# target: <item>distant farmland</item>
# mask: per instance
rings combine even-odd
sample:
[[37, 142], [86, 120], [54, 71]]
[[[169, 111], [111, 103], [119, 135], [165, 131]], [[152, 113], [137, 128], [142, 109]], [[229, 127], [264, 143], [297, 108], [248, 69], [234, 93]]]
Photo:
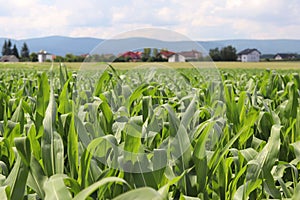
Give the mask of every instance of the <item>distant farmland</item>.
[[[143, 62], [125, 62], [123, 63], [112, 63], [113, 66], [118, 69], [129, 69], [144, 66], [142, 67], [158, 66], [170, 68], [190, 68], [194, 66], [204, 66], [215, 67], [223, 69], [277, 69], [281, 70], [290, 69], [296, 69], [294, 70], [300, 69], [300, 62], [256, 62], [252, 63], [230, 62], [214, 62], [216, 63], [208, 62], [196, 62], [188, 63], [190, 62], [182, 63], [173, 63], [163, 62], [159, 63]], [[0, 63], [0, 69], [21, 69], [19, 68], [28, 69], [37, 69], [46, 70], [50, 68], [52, 64], [47, 62], [43, 63], [19, 62], [21, 63]], [[63, 63], [70, 69], [80, 69], [84, 65], [88, 64], [76, 63]], [[94, 63], [90, 65], [96, 66], [105, 63]], [[54, 63], [54, 67], [58, 67], [60, 63]]]

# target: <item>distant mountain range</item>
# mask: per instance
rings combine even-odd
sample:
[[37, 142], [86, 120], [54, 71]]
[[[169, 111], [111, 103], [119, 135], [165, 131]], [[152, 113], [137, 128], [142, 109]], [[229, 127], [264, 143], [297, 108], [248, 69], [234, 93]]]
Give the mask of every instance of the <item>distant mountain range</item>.
[[[145, 47], [161, 48], [165, 48], [176, 52], [202, 48], [197, 45], [200, 44], [207, 52], [210, 49], [218, 47], [220, 48], [229, 45], [234, 46], [239, 51], [248, 48], [256, 48], [263, 54], [290, 53], [300, 53], [300, 40], [277, 39], [275, 40], [250, 40], [246, 39], [232, 40], [200, 41], [195, 42], [189, 41], [162, 41], [154, 39], [144, 38], [132, 38], [109, 40], [105, 40], [96, 38], [80, 37], [77, 38], [60, 36], [48, 36], [50, 37], [34, 38], [19, 40], [11, 39], [12, 44], [16, 44], [20, 51], [23, 43], [26, 42], [29, 48], [30, 52], [37, 52], [43, 49], [51, 53], [64, 56], [65, 54], [70, 53], [77, 55], [86, 54], [94, 51], [96, 53], [110, 53], [117, 54], [125, 51], [141, 49]], [[0, 38], [0, 46], [1, 48], [6, 38]]]

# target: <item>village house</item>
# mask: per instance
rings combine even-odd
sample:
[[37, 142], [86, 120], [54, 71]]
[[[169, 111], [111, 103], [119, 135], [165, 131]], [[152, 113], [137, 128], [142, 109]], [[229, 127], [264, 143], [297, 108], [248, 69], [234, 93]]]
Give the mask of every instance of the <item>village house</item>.
[[183, 51], [176, 53], [169, 51], [162, 51], [161, 50], [160, 55], [163, 59], [167, 59], [169, 63], [170, 62], [182, 62], [191, 61], [195, 61], [199, 60], [202, 56], [202, 53], [198, 51], [194, 50], [190, 51]]
[[136, 52], [128, 51], [124, 53], [119, 56], [120, 57], [124, 57], [122, 58], [128, 59], [128, 61], [136, 62], [137, 61], [141, 60], [142, 56], [142, 52]]
[[198, 51], [194, 50], [190, 51], [184, 51], [177, 53], [179, 54], [184, 57], [185, 57], [185, 61], [198, 61], [201, 57], [202, 59], [202, 53]]
[[176, 53], [172, 55], [168, 58], [168, 62], [186, 62], [186, 58], [182, 55], [178, 53]]
[[290, 60], [298, 58], [297, 57], [297, 55], [296, 54], [282, 53], [277, 53], [274, 57], [275, 60]]
[[168, 60], [168, 62], [185, 62], [185, 57], [177, 53], [170, 51], [166, 50], [162, 50], [158, 55], [159, 56], [163, 59]]
[[163, 59], [164, 59], [168, 60], [169, 58], [170, 57], [176, 53], [171, 51], [165, 50], [161, 50], [158, 54], [157, 56], [159, 56]]
[[260, 58], [261, 52], [256, 49], [248, 49], [250, 48], [246, 49], [242, 51], [237, 54], [237, 60], [243, 62], [259, 62], [260, 60]]
[[37, 54], [38, 56], [38, 62], [53, 61], [55, 59], [55, 55], [52, 54], [44, 50], [42, 50]]

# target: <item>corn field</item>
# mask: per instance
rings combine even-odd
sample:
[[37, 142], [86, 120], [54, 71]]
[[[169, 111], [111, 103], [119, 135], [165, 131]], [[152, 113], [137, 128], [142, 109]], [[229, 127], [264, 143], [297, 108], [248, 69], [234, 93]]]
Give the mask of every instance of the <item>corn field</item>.
[[23, 70], [1, 70], [0, 75], [0, 200], [37, 199], [81, 200], [86, 199], [161, 199], [200, 200], [219, 199], [223, 200], [258, 199], [300, 199], [300, 108], [299, 104], [300, 80], [299, 72], [260, 70], [221, 70], [219, 81], [207, 81], [207, 76], [198, 76], [193, 69], [178, 69], [175, 75], [169, 70], [148, 71], [138, 70], [133, 71], [117, 70], [111, 67], [98, 73], [71, 71], [62, 65], [53, 71]]

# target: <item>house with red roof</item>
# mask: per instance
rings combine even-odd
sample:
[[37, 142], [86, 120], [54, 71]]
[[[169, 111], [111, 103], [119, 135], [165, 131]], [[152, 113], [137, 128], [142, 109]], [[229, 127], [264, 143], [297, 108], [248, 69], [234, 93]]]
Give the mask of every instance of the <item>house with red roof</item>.
[[175, 54], [176, 53], [171, 51], [165, 50], [161, 50], [158, 54], [158, 56], [162, 56], [160, 57], [164, 59], [170, 59], [168, 58]]
[[142, 52], [136, 52], [128, 51], [120, 55], [120, 57], [124, 57], [127, 61], [128, 58], [129, 61], [133, 61], [133, 62], [141, 60], [142, 56]]

